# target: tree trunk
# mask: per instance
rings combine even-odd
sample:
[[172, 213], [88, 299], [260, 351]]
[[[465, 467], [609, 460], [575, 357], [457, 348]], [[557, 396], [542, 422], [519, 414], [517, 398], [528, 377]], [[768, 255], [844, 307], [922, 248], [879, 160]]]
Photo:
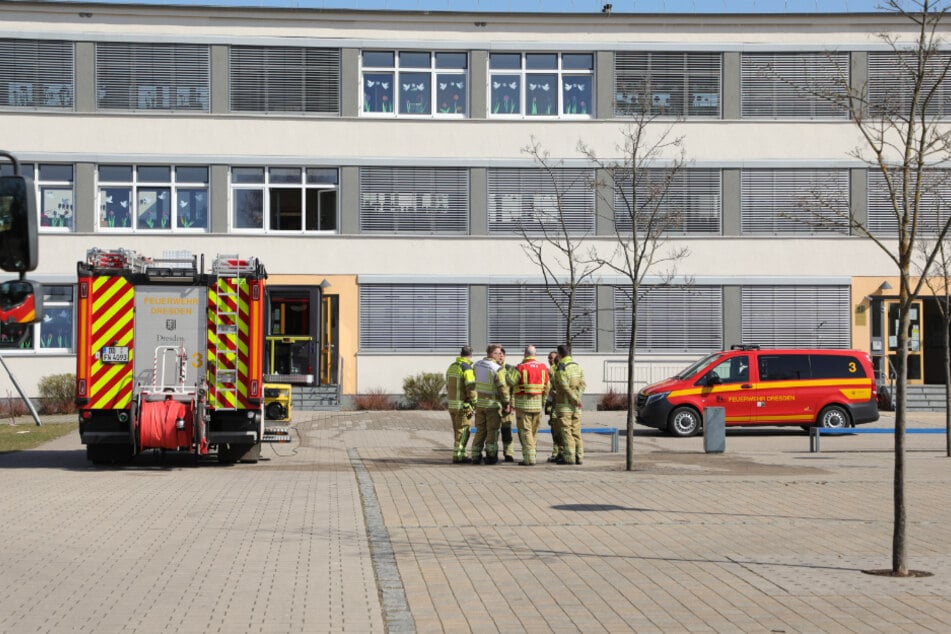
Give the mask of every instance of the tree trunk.
[[[946, 444], [946, 457], [951, 457], [951, 296], [946, 295], [943, 299], [944, 304], [943, 341], [945, 372], [945, 387], [946, 401], [945, 406]], [[945, 288], [947, 288], [947, 279]]]
[[[633, 453], [634, 449], [633, 437], [636, 411], [636, 396], [634, 388], [634, 371], [636, 324], [637, 309], [636, 298], [632, 307], [631, 326], [631, 333], [628, 346], [627, 365], [627, 390], [628, 402], [626, 422], [626, 471], [633, 471], [634, 467]], [[637, 292], [635, 287], [635, 298]]]
[[906, 577], [908, 572], [906, 548], [906, 513], [904, 496], [905, 478], [905, 440], [908, 370], [908, 346], [910, 319], [910, 312], [912, 305], [907, 281], [908, 273], [903, 272], [900, 293], [899, 329], [897, 342], [898, 350], [894, 440], [895, 444], [893, 496], [894, 500], [894, 516], [892, 570], [893, 574]]

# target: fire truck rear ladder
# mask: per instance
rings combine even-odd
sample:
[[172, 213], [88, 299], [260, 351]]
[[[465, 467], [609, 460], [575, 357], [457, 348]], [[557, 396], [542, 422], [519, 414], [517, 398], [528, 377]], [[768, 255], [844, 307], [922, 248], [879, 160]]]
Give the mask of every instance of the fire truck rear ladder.
[[[236, 255], [219, 255], [213, 263], [213, 273], [219, 277], [216, 286], [217, 297], [215, 302], [216, 332], [215, 358], [213, 362], [215, 384], [219, 405], [216, 409], [223, 410], [237, 410], [238, 354], [238, 338], [239, 306], [242, 274], [254, 271], [255, 259], [242, 259]], [[233, 288], [228, 284], [221, 284], [222, 278], [233, 278]]]

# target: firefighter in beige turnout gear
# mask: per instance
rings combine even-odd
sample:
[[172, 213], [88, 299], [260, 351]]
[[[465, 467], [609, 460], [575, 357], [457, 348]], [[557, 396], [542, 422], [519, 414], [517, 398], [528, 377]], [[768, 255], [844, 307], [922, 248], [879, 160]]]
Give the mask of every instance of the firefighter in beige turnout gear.
[[453, 427], [454, 442], [453, 455], [453, 464], [466, 463], [471, 461], [466, 455], [466, 448], [470, 435], [470, 422], [474, 414], [474, 408], [477, 398], [475, 378], [473, 369], [472, 350], [471, 346], [463, 346], [460, 352], [460, 356], [449, 366], [446, 372], [446, 380], [448, 407]]
[[[503, 412], [501, 418], [500, 432], [502, 443], [502, 451], [505, 462], [514, 462], [514, 444], [513, 427], [516, 423], [516, 414], [514, 408], [510, 407], [507, 412]], [[506, 363], [507, 356], [504, 347], [501, 349], [502, 357], [500, 362], [505, 380], [507, 386], [511, 392], [517, 382], [518, 376], [516, 366]]]
[[536, 437], [541, 420], [542, 410], [550, 389], [550, 378], [547, 366], [535, 358], [535, 347], [529, 344], [524, 351], [524, 358], [515, 371], [515, 385], [513, 389], [513, 400], [517, 418], [518, 435], [522, 449], [523, 460], [518, 464], [528, 466], [536, 465]]
[[481, 464], [483, 460], [483, 448], [485, 451], [485, 464], [495, 464], [498, 459], [498, 436], [501, 423], [501, 415], [510, 409], [509, 397], [510, 393], [505, 378], [501, 362], [502, 357], [501, 346], [497, 344], [490, 344], [486, 351], [487, 356], [475, 363], [473, 368], [476, 381], [477, 398], [475, 412], [475, 423], [476, 431], [471, 450], [472, 464]]
[[583, 446], [581, 436], [581, 418], [582, 396], [586, 387], [583, 371], [579, 365], [570, 358], [571, 350], [569, 345], [559, 345], [558, 350], [560, 359], [552, 379], [556, 393], [554, 408], [562, 425], [564, 442], [558, 464], [582, 464], [583, 456]]

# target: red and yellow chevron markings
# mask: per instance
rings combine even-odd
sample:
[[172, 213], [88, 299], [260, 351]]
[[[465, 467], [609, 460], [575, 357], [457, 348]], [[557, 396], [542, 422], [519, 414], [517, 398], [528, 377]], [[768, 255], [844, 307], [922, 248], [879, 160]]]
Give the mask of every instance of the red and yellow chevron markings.
[[[85, 331], [81, 336], [80, 346], [81, 354], [88, 355], [85, 366], [89, 368], [88, 392], [89, 398], [88, 407], [92, 409], [125, 409], [131, 406], [133, 390], [134, 360], [134, 287], [122, 276], [103, 276], [89, 279], [89, 312], [80, 322]], [[127, 363], [102, 363], [98, 353], [107, 346], [125, 346], [129, 348], [129, 359]]]

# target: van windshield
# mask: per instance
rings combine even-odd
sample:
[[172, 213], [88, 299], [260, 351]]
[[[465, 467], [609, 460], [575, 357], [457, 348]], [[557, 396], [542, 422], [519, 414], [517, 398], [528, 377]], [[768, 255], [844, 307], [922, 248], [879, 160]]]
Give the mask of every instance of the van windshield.
[[723, 352], [719, 352], [707, 356], [695, 362], [673, 377], [674, 378], [683, 380], [691, 377], [698, 372], [698, 371], [722, 356]]

